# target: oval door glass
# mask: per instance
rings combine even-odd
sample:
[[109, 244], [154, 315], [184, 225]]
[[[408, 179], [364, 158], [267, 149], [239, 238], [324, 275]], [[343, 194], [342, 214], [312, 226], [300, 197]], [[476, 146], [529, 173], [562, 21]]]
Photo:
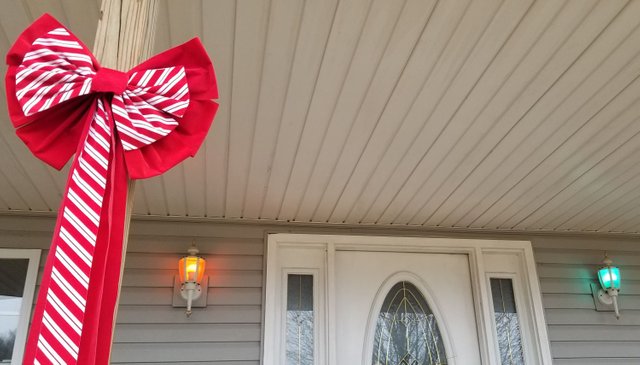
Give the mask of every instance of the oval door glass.
[[377, 320], [372, 359], [372, 365], [442, 365], [447, 364], [447, 357], [437, 321], [425, 298], [415, 285], [407, 281], [401, 281], [394, 285], [385, 298]]

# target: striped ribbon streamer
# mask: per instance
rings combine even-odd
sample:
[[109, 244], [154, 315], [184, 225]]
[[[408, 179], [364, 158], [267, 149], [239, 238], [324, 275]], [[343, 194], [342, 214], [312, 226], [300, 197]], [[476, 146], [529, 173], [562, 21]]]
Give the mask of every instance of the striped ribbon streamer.
[[64, 27], [58, 27], [36, 39], [18, 67], [15, 76], [16, 97], [26, 117], [51, 109], [64, 102], [97, 92], [92, 117], [85, 130], [72, 167], [60, 210], [58, 224], [48, 259], [47, 267], [30, 335], [30, 344], [36, 344], [36, 348], [27, 348], [26, 360], [36, 364], [77, 364], [87, 319], [85, 313], [92, 283], [92, 271], [97, 240], [103, 223], [112, 218], [103, 216], [105, 197], [109, 196], [112, 173], [112, 162], [119, 146], [126, 151], [136, 150], [155, 142], [173, 132], [189, 105], [189, 90], [184, 67], [169, 67], [126, 73], [99, 67], [81, 44]]
[[84, 320], [92, 264], [100, 220], [100, 214], [106, 189], [109, 155], [112, 149], [111, 131], [107, 123], [108, 117], [102, 100], [98, 100], [97, 112], [90, 125], [87, 137], [77, 158], [77, 162], [71, 170], [66, 196], [61, 207], [62, 218], [57, 236], [53, 239], [51, 257], [53, 261], [50, 285], [40, 290], [46, 290], [46, 298], [38, 340], [34, 364], [73, 364], [77, 361]]

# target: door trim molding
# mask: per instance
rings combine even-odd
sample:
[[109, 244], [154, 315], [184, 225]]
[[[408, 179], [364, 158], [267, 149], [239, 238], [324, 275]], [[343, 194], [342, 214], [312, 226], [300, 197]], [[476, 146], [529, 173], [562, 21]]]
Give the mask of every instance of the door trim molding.
[[[525, 301], [521, 307], [530, 314], [530, 322], [525, 325], [532, 334], [532, 343], [525, 347], [528, 364], [552, 365], [552, 361], [539, 283], [531, 242], [519, 240], [499, 240], [381, 236], [290, 234], [268, 234], [267, 243], [265, 284], [263, 288], [265, 304], [264, 314], [262, 365], [276, 365], [284, 363], [280, 358], [283, 347], [283, 329], [281, 317], [283, 293], [278, 283], [282, 281], [283, 273], [293, 267], [316, 270], [324, 280], [319, 280], [317, 290], [318, 298], [313, 300], [319, 304], [315, 317], [314, 365], [335, 365], [337, 358], [335, 351], [335, 305], [334, 298], [335, 284], [334, 265], [336, 251], [366, 251], [432, 253], [459, 253], [468, 255], [471, 275], [471, 284], [475, 307], [480, 351], [482, 364], [499, 364], [490, 290], [487, 275], [497, 273], [518, 276]], [[520, 269], [500, 268], [496, 260], [486, 260], [496, 255], [512, 256]], [[312, 256], [301, 259], [308, 264], [290, 262], [297, 260], [296, 255], [282, 256], [286, 251], [302, 249]]]

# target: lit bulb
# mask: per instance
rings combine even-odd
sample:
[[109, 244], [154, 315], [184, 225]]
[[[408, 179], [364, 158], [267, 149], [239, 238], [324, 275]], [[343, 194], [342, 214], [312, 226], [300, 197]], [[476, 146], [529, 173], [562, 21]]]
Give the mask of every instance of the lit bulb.
[[197, 264], [195, 263], [191, 263], [187, 265], [187, 277], [188, 281], [195, 281], [196, 274], [197, 270]]

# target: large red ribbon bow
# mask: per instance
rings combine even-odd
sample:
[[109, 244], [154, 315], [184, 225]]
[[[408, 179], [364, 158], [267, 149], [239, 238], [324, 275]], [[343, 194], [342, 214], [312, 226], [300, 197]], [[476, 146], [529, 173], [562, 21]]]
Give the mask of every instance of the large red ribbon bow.
[[61, 206], [36, 305], [23, 364], [108, 364], [121, 268], [127, 186], [127, 178], [138, 179], [161, 174], [197, 151], [208, 131], [216, 111], [217, 86], [212, 64], [199, 40], [195, 39], [156, 56], [126, 73], [101, 67], [88, 49], [62, 25], [49, 15], [44, 15], [23, 32], [8, 53], [6, 83], [9, 112], [17, 134], [37, 157], [59, 169], [75, 154]]

